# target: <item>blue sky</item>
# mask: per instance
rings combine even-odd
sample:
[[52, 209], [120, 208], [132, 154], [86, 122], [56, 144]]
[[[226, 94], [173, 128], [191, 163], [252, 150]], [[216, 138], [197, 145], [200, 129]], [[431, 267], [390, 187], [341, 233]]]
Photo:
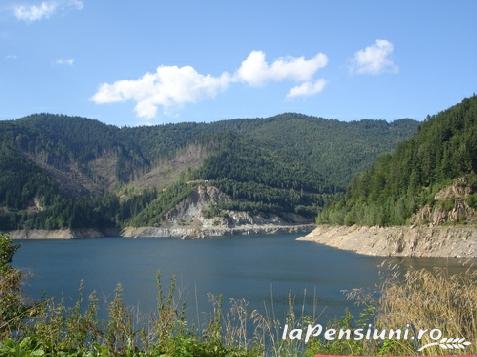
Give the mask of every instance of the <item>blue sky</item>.
[[15, 118], [38, 112], [60, 113], [90, 117], [121, 126], [183, 121], [206, 121], [227, 118], [263, 117], [289, 111], [345, 120], [364, 118], [423, 118], [455, 103], [477, 91], [477, 27], [475, 23], [477, 1], [235, 1], [186, 1], [0, 0], [0, 119]]

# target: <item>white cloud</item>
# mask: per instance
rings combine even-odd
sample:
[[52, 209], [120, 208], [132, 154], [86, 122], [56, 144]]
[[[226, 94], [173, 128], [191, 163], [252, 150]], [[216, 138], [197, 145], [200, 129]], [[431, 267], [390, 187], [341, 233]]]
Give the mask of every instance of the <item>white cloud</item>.
[[17, 20], [31, 23], [32, 22], [38, 21], [49, 18], [60, 9], [64, 9], [73, 8], [77, 10], [82, 10], [84, 6], [84, 0], [53, 0], [49, 1], [43, 1], [37, 4], [21, 4], [12, 6], [13, 13]]
[[350, 69], [353, 74], [371, 74], [376, 75], [385, 72], [397, 73], [398, 69], [397, 65], [393, 61], [391, 57], [394, 50], [394, 46], [390, 41], [382, 39], [377, 39], [374, 44], [358, 51], [354, 55]]
[[230, 80], [229, 74], [225, 72], [221, 75], [217, 77], [198, 73], [193, 67], [189, 66], [180, 67], [174, 66], [159, 66], [155, 72], [145, 74], [142, 78], [135, 80], [120, 80], [111, 84], [103, 83], [99, 88], [97, 92], [91, 99], [97, 103], [110, 103], [128, 100], [132, 100], [136, 102], [135, 111], [138, 117], [151, 119], [157, 115], [158, 105], [167, 109], [187, 103], [192, 103], [205, 98], [211, 98], [228, 87]]
[[267, 62], [265, 53], [261, 51], [252, 51], [246, 59], [242, 62], [240, 67], [236, 73], [236, 79], [246, 82], [251, 85], [260, 85], [270, 81], [292, 80], [297, 81], [303, 81], [310, 80], [317, 71], [327, 65], [328, 59], [326, 55], [322, 53], [316, 54], [313, 58], [307, 59], [303, 57], [291, 57], [279, 58], [270, 64]]
[[325, 87], [328, 82], [324, 79], [319, 79], [315, 81], [308, 81], [293, 87], [289, 91], [286, 98], [294, 98], [302, 96], [311, 96], [315, 94], [320, 93]]
[[323, 79], [312, 82], [313, 75], [328, 62], [327, 56], [321, 53], [309, 59], [302, 57], [293, 58], [291, 57], [278, 59], [268, 65], [264, 53], [260, 51], [252, 51], [232, 76], [227, 71], [218, 76], [206, 75], [200, 73], [190, 66], [179, 67], [161, 65], [152, 73], [147, 73], [139, 79], [119, 80], [112, 83], [102, 83], [91, 100], [98, 104], [119, 102], [131, 100], [135, 103], [136, 116], [150, 120], [156, 116], [159, 106], [166, 113], [170, 114], [174, 109], [183, 105], [214, 97], [219, 93], [226, 90], [231, 83], [245, 83], [253, 86], [272, 81], [292, 80], [305, 83], [292, 88], [288, 97], [311, 95], [322, 91], [327, 81]]
[[14, 60], [18, 59], [17, 55], [16, 55], [11, 54], [7, 55], [4, 57], [6, 61], [7, 60]]
[[72, 58], [61, 58], [56, 60], [55, 63], [61, 65], [66, 65], [70, 66], [74, 65], [75, 60]]
[[57, 4], [54, 2], [44, 1], [37, 5], [20, 5], [14, 6], [13, 10], [15, 16], [19, 21], [32, 22], [48, 18], [55, 12], [57, 8]]

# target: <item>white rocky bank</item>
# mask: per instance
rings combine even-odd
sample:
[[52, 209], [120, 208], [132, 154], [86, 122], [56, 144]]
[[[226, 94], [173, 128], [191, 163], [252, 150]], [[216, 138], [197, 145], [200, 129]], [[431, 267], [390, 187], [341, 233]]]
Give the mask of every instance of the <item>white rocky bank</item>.
[[309, 234], [297, 240], [311, 241], [344, 250], [352, 251], [359, 254], [374, 256], [420, 257], [444, 257], [477, 258], [477, 227], [472, 225], [416, 226], [376, 227], [319, 225]]

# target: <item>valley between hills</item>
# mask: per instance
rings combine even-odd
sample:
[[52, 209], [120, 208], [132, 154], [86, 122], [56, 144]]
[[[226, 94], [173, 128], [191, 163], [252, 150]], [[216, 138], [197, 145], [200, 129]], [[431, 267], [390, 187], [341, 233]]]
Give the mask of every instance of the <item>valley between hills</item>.
[[118, 237], [171, 237], [184, 239], [238, 235], [289, 233], [309, 234], [304, 239], [363, 254], [386, 256], [440, 256], [477, 257], [476, 235], [477, 181], [475, 174], [477, 163], [477, 100], [474, 96], [421, 122], [405, 118], [389, 122], [382, 120], [363, 120], [348, 122], [287, 113], [270, 118], [225, 120], [211, 123], [185, 123], [127, 128], [119, 128], [94, 120], [46, 114], [40, 114], [21, 119], [0, 121], [0, 167], [3, 173], [0, 183], [0, 228], [15, 238], [79, 238], [113, 236]]
[[209, 123], [184, 123], [142, 127], [120, 128], [89, 119], [43, 114], [0, 122], [0, 168], [3, 173], [0, 182], [0, 228], [16, 237], [74, 237], [124, 234], [128, 236], [143, 235], [193, 237], [239, 232], [244, 233], [309, 230], [317, 215], [330, 201], [343, 194], [353, 175], [370, 166], [379, 155], [392, 150], [398, 143], [414, 134], [419, 122], [407, 118], [390, 122], [382, 120], [364, 120], [345, 122], [288, 113], [271, 118], [226, 120]]

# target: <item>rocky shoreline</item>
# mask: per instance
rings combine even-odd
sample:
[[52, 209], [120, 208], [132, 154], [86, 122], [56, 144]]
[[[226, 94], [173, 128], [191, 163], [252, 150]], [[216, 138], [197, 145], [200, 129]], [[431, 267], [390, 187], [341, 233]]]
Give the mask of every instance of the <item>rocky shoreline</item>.
[[8, 233], [11, 239], [65, 239], [88, 238], [118, 237], [122, 234], [120, 231], [116, 229], [100, 230], [88, 228], [89, 229], [59, 229], [55, 230], [33, 229], [24, 229], [5, 232]]
[[313, 224], [286, 225], [278, 225], [268, 224], [258, 225], [248, 224], [246, 225], [241, 225], [228, 228], [221, 226], [214, 228], [208, 227], [204, 227], [200, 229], [196, 229], [192, 227], [167, 227], [163, 228], [159, 227], [127, 227], [122, 232], [122, 236], [128, 238], [142, 238], [146, 237], [155, 238], [166, 238], [197, 239], [211, 237], [217, 237], [239, 235], [259, 235], [295, 233], [303, 233], [310, 232], [316, 226]]
[[7, 232], [12, 239], [71, 239], [94, 238], [116, 237], [129, 238], [169, 238], [192, 239], [198, 239], [210, 237], [215, 237], [239, 235], [250, 235], [300, 233], [309, 233], [316, 226], [312, 224], [279, 225], [269, 224], [246, 224], [228, 228], [228, 227], [219, 226], [215, 228], [209, 227], [196, 228], [189, 226], [177, 227], [179, 226], [167, 227], [126, 227], [122, 231], [113, 229], [108, 230], [86, 229], [72, 229], [52, 230], [26, 229]]
[[311, 241], [339, 249], [351, 251], [359, 254], [373, 256], [416, 257], [441, 257], [464, 258], [477, 258], [477, 227], [468, 225], [423, 226], [425, 225], [411, 226], [380, 227], [346, 226], [319, 225], [309, 234], [297, 240]]

